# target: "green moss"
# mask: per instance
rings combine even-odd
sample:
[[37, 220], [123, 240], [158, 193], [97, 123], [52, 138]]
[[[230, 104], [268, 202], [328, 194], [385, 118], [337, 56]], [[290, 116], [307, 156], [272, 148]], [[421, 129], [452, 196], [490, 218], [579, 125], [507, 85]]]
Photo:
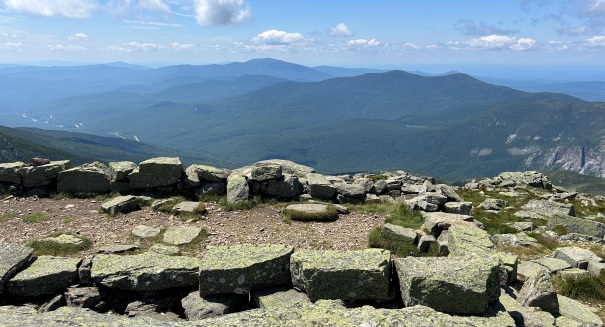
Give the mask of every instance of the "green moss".
[[[73, 233], [73, 232], [68, 231], [66, 232], [58, 232], [47, 235], [42, 239], [30, 241], [27, 245], [35, 250], [33, 256], [45, 255], [58, 256], [67, 256], [75, 254], [88, 249], [92, 246], [93, 242], [88, 238], [84, 236]], [[78, 238], [83, 241], [79, 244], [63, 244], [54, 242], [44, 241], [44, 238], [52, 237], [56, 237], [63, 234], [67, 234]]]
[[48, 219], [49, 218], [42, 213], [40, 212], [36, 212], [23, 218], [22, 219], [23, 222], [28, 223], [37, 223]]

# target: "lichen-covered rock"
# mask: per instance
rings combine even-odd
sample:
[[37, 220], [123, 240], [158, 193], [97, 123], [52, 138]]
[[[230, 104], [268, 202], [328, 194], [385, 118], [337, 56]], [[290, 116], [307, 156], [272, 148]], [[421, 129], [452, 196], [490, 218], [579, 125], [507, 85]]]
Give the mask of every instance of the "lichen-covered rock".
[[[201, 210], [201, 212], [200, 211], [200, 205], [204, 203], [196, 201], [195, 201], [184, 201], [175, 205], [172, 209], [173, 212], [181, 214], [182, 213], [192, 214], [196, 213], [202, 213], [206, 210]], [[202, 207], [202, 209], [206, 209], [204, 208]]]
[[545, 258], [538, 259], [533, 261], [543, 266], [547, 269], [548, 269], [551, 274], [557, 273], [559, 271], [566, 269], [572, 268], [572, 266], [567, 262], [563, 260], [556, 258], [547, 257]]
[[557, 248], [554, 253], [554, 257], [565, 261], [573, 267], [583, 269], [587, 269], [589, 261], [600, 262], [604, 262], [604, 260], [595, 254], [590, 250], [578, 247], [572, 246], [570, 247], [565, 247]]
[[304, 293], [285, 287], [273, 287], [269, 288], [266, 288], [259, 290], [253, 292], [251, 299], [258, 308], [274, 308], [287, 307], [298, 304], [310, 303], [309, 297]]
[[543, 265], [539, 264], [534, 261], [525, 261], [521, 263], [520, 263], [517, 268], [517, 279], [522, 282], [525, 282], [539, 271], [545, 268]]
[[307, 221], [332, 221], [338, 218], [338, 214], [336, 210], [327, 205], [318, 203], [300, 203], [296, 204], [291, 204], [284, 208], [283, 213], [288, 216], [290, 216], [292, 220]]
[[39, 256], [30, 261], [25, 268], [6, 283], [8, 293], [15, 295], [29, 297], [55, 294], [65, 289], [77, 279], [78, 275], [78, 266], [82, 260], [81, 258], [68, 258], [48, 256]]
[[109, 162], [109, 170], [111, 181], [117, 182], [121, 182], [128, 181], [128, 176], [133, 170], [137, 168], [137, 166], [134, 162], [128, 161], [122, 161], [118, 162]]
[[543, 247], [537, 240], [529, 236], [523, 232], [521, 232], [514, 234], [496, 234], [492, 236], [492, 240], [495, 244], [500, 245], [513, 246], [532, 247], [538, 249], [542, 249]]
[[[577, 301], [558, 294], [559, 312], [562, 317], [568, 318], [574, 321], [579, 322], [581, 326], [592, 327], [603, 327], [604, 325], [602, 321], [590, 308], [583, 304]], [[557, 326], [567, 326], [560, 323], [560, 318], [557, 318]]]
[[315, 169], [310, 167], [299, 164], [288, 160], [278, 159], [272, 159], [268, 160], [264, 160], [253, 164], [253, 166], [260, 165], [278, 165], [282, 168], [282, 173], [292, 175], [301, 178], [307, 176], [307, 174], [315, 172]]
[[149, 188], [170, 186], [180, 181], [183, 173], [183, 169], [182, 164], [179, 158], [161, 157], [146, 160], [140, 163], [137, 168], [132, 171], [128, 176], [132, 189], [143, 188]]
[[238, 203], [242, 202], [247, 201], [249, 197], [250, 191], [246, 178], [244, 176], [234, 175], [230, 175], [227, 181], [227, 199], [228, 203]]
[[20, 184], [21, 182], [20, 170], [23, 168], [24, 164], [23, 162], [15, 162], [13, 163], [0, 163], [0, 182], [7, 182], [16, 184]]
[[352, 184], [342, 183], [337, 186], [336, 189], [338, 193], [344, 196], [352, 198], [363, 198], [365, 195], [365, 190], [363, 186], [359, 184]]
[[[499, 301], [505, 311], [509, 313], [517, 323], [517, 326], [532, 327], [555, 327], [555, 319], [552, 314], [538, 309], [525, 307], [520, 304], [510, 295], [506, 292], [502, 290]], [[558, 325], [562, 327], [567, 325]]]
[[272, 180], [276, 180], [282, 177], [282, 170], [280, 165], [274, 164], [267, 164], [263, 165], [255, 165], [251, 167], [250, 179], [257, 182], [260, 182]]
[[121, 253], [137, 250], [139, 249], [139, 246], [132, 244], [115, 244], [113, 245], [109, 245], [100, 247], [97, 251], [96, 253], [104, 254]]
[[302, 194], [304, 190], [302, 183], [300, 183], [299, 178], [293, 175], [285, 174], [279, 179], [270, 180], [261, 185], [261, 192], [267, 195], [283, 199], [288, 199], [296, 197]]
[[46, 186], [56, 182], [57, 176], [59, 172], [71, 168], [71, 161], [67, 160], [62, 161], [53, 161], [48, 164], [43, 165], [39, 166], [33, 166], [25, 167], [21, 168], [20, 173], [22, 177], [22, 182], [23, 186], [30, 188], [34, 188], [39, 187]]
[[294, 250], [291, 246], [266, 244], [257, 245], [243, 244], [238, 244], [231, 246], [210, 246], [200, 262], [199, 276], [200, 296], [224, 293], [245, 294], [257, 288], [286, 284], [290, 283], [290, 256]]
[[538, 307], [547, 312], [554, 314], [559, 314], [559, 305], [556, 292], [552, 284], [550, 272], [545, 268], [538, 271], [530, 278], [525, 282], [518, 295], [517, 300], [522, 306]]
[[11, 278], [20, 269], [26, 264], [31, 257], [33, 252], [33, 248], [11, 243], [0, 243], [0, 296], [4, 290], [5, 282]]
[[109, 192], [111, 188], [110, 182], [111, 178], [109, 168], [105, 165], [99, 162], [93, 162], [95, 163], [86, 164], [59, 172], [57, 178], [57, 191], [61, 193], [76, 193], [80, 192], [89, 193], [96, 193], [100, 194]]
[[438, 311], [459, 314], [482, 314], [486, 312], [489, 304], [497, 300], [500, 294], [499, 281], [499, 261], [495, 255], [477, 256], [424, 258], [414, 257], [399, 258], [394, 260], [397, 273], [403, 302], [407, 307], [419, 304], [425, 305]]
[[415, 244], [418, 238], [418, 235], [415, 229], [407, 228], [397, 225], [386, 223], [381, 231], [381, 236], [386, 239], [391, 240], [398, 243], [405, 244]]
[[[467, 316], [453, 316], [435, 311], [427, 307], [419, 306], [395, 310], [387, 309], [375, 309], [369, 306], [365, 306], [358, 308], [348, 309], [338, 301], [321, 300], [316, 302], [287, 308], [255, 309], [245, 311], [197, 321], [182, 321], [177, 324], [184, 327], [195, 326], [199, 327], [208, 326], [326, 326], [353, 327], [365, 326], [386, 327], [394, 326], [411, 327], [421, 326], [432, 327], [445, 326], [502, 327], [515, 327], [515, 321], [506, 312], [487, 317]], [[131, 318], [126, 316], [102, 314], [82, 308], [64, 307], [54, 311], [38, 315], [33, 308], [5, 306], [0, 308], [0, 315], [4, 320], [7, 327], [54, 326], [63, 326], [67, 322], [74, 326], [122, 326], [145, 327], [166, 326], [174, 324], [145, 317], [137, 317]]]
[[451, 186], [446, 184], [439, 184], [434, 186], [436, 187], [436, 188], [439, 192], [447, 197], [448, 201], [459, 202], [460, 202], [464, 201], [462, 197], [455, 191], [454, 187]]
[[176, 246], [167, 245], [163, 244], [155, 244], [149, 248], [147, 252], [165, 255], [179, 255], [180, 251], [178, 247]]
[[480, 207], [485, 208], [483, 209], [490, 210], [499, 211], [508, 206], [508, 201], [503, 200], [499, 199], [487, 198], [480, 205]]
[[159, 228], [151, 227], [143, 225], [136, 225], [132, 230], [132, 234], [137, 237], [144, 238], [148, 238], [155, 237], [160, 234], [160, 230]]
[[72, 307], [87, 308], [93, 308], [101, 302], [102, 297], [97, 287], [69, 287], [65, 293], [65, 298], [67, 305]]
[[212, 166], [202, 165], [193, 165], [189, 167], [196, 173], [198, 177], [201, 182], [225, 182], [230, 173], [230, 170], [221, 168], [217, 168]]
[[446, 203], [445, 203], [443, 208], [446, 213], [458, 214], [463, 215], [470, 215], [472, 207], [472, 202], [448, 202]]
[[169, 227], [165, 232], [163, 236], [163, 242], [168, 244], [177, 245], [181, 245], [190, 244], [196, 238], [200, 235], [202, 231], [202, 227], [190, 226], [176, 226], [172, 227]]
[[111, 288], [136, 291], [155, 291], [173, 288], [188, 287], [194, 286], [198, 284], [198, 279], [199, 259], [188, 257], [169, 256], [152, 253], [145, 253], [143, 254], [123, 256], [111, 254], [98, 254], [93, 259], [91, 272], [91, 276], [94, 281], [99, 284]]
[[230, 294], [201, 297], [199, 292], [195, 291], [190, 293], [180, 301], [184, 310], [187, 320], [192, 321], [200, 320], [220, 316], [234, 312], [242, 306], [241, 296], [234, 295]]
[[563, 226], [570, 233], [575, 233], [601, 239], [605, 237], [605, 224], [600, 222], [582, 218], [578, 218], [566, 215], [552, 215], [549, 219], [546, 229], [551, 230], [558, 226]]
[[555, 215], [564, 215], [575, 216], [575, 212], [573, 204], [565, 204], [563, 203], [545, 200], [531, 200], [521, 208], [524, 210], [530, 211], [542, 216], [546, 218], [549, 218]]
[[478, 227], [483, 225], [479, 222], [475, 221], [474, 217], [466, 215], [455, 214], [451, 213], [435, 212], [421, 212], [424, 219], [424, 223], [423, 224], [429, 232], [433, 235], [438, 237], [443, 230], [448, 230], [451, 226], [456, 225], [463, 225], [465, 226]]
[[309, 173], [306, 177], [307, 181], [308, 189], [309, 194], [314, 198], [320, 199], [324, 199], [328, 200], [333, 198], [336, 193], [336, 189], [329, 181], [326, 177], [320, 174], [313, 173]]
[[138, 202], [137, 197], [128, 195], [119, 196], [109, 200], [101, 204], [101, 208], [103, 212], [108, 214], [114, 216], [120, 213], [126, 213], [140, 209]]
[[464, 256], [474, 254], [479, 255], [490, 254], [494, 252], [495, 246], [490, 239], [489, 234], [485, 231], [473, 226], [454, 225], [449, 228], [449, 236], [448, 241], [449, 251], [451, 256]]
[[312, 301], [320, 299], [365, 300], [389, 300], [389, 284], [391, 267], [389, 251], [380, 249], [367, 249], [358, 251], [306, 250], [301, 250], [294, 253], [291, 258], [290, 265], [292, 273], [292, 282], [295, 288], [305, 291]]

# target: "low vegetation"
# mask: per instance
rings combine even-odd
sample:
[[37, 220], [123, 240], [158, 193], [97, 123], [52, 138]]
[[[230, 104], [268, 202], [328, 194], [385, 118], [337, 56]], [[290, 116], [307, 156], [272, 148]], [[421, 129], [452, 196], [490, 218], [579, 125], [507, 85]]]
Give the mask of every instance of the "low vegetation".
[[328, 204], [325, 212], [317, 212], [312, 213], [295, 210], [289, 209], [283, 211], [284, 218], [286, 222], [293, 220], [298, 221], [333, 221], [338, 219], [338, 213], [336, 208], [334, 205]]
[[0, 222], [5, 222], [18, 216], [18, 214], [16, 213], [6, 213], [1, 216], [0, 217]]
[[34, 213], [29, 215], [22, 218], [22, 221], [26, 223], [36, 223], [41, 222], [48, 219], [48, 217], [41, 212], [36, 212]]
[[589, 302], [594, 304], [605, 305], [605, 275], [603, 274], [596, 276], [590, 275], [578, 278], [574, 277], [562, 278], [557, 276], [553, 278], [553, 285], [558, 293], [571, 298], [586, 302]]
[[[34, 256], [44, 255], [59, 256], [69, 256], [89, 249], [93, 244], [92, 240], [84, 236], [73, 233], [73, 232], [68, 231], [66, 232], [58, 232], [50, 234], [39, 240], [33, 240], [26, 245], [34, 249]], [[67, 244], [45, 241], [44, 238], [52, 237], [56, 237], [63, 234], [70, 235], [76, 237], [82, 241], [80, 244]]]

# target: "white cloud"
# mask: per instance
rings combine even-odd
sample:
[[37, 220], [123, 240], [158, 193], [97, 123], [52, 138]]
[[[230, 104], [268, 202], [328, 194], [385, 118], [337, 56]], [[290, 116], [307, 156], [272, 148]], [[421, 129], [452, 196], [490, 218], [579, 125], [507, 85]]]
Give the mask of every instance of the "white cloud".
[[272, 29], [263, 32], [252, 38], [252, 43], [271, 45], [285, 45], [300, 42], [304, 40], [304, 36], [299, 33], [290, 33], [283, 31]]
[[58, 44], [54, 45], [49, 45], [47, 46], [50, 51], [83, 51], [87, 50], [87, 48], [79, 46], [73, 45], [63, 45]]
[[5, 51], [18, 51], [22, 49], [23, 45], [22, 43], [18, 42], [17, 43], [13, 42], [7, 42], [5, 43], [0, 43], [0, 50]]
[[142, 9], [146, 9], [156, 11], [170, 12], [170, 7], [161, 0], [139, 0], [139, 5]]
[[605, 47], [605, 36], [593, 36], [592, 38], [586, 39], [586, 46], [593, 48], [600, 47]]
[[89, 39], [89, 35], [88, 35], [84, 33], [77, 33], [68, 37], [69, 40], [86, 41]]
[[0, 39], [10, 40], [13, 39], [17, 39], [22, 38], [18, 35], [13, 33], [7, 33], [4, 32], [0, 33]]
[[559, 41], [552, 40], [547, 43], [547, 45], [549, 50], [554, 51], [561, 51], [568, 50], [570, 49], [570, 45], [567, 43], [566, 43]]
[[129, 20], [124, 20], [124, 23], [132, 24], [136, 25], [151, 27], [154, 29], [156, 29], [160, 27], [170, 27], [181, 28], [186, 26], [182, 24], [166, 23], [157, 22], [149, 21]]
[[93, 14], [91, 13], [99, 7], [95, 0], [2, 0], [8, 10], [20, 12], [24, 12], [36, 15], [51, 17], [54, 16], [61, 16], [71, 18], [77, 18], [81, 19], [88, 18]]
[[347, 45], [351, 47], [357, 46], [374, 47], [375, 47], [381, 44], [380, 42], [379, 42], [375, 39], [368, 40], [366, 39], [358, 39], [354, 40], [351, 40], [347, 42]]
[[164, 48], [162, 45], [153, 43], [130, 42], [119, 45], [112, 45], [106, 48], [107, 51], [133, 52], [148, 52], [160, 50]]
[[535, 46], [536, 41], [529, 38], [519, 38], [502, 35], [494, 35], [496, 34], [473, 39], [466, 41], [451, 41], [446, 44], [453, 49], [485, 50], [502, 50], [509, 49], [519, 51], [531, 49]]
[[177, 50], [191, 50], [196, 49], [196, 45], [194, 44], [189, 43], [187, 44], [183, 44], [178, 42], [174, 42], [170, 45], [172, 49]]
[[242, 0], [194, 0], [193, 7], [195, 17], [199, 25], [205, 26], [220, 25], [231, 25], [240, 23], [251, 17], [251, 10], [247, 3]]
[[340, 23], [330, 28], [330, 35], [336, 37], [349, 37], [353, 36], [353, 34], [351, 30], [343, 23]]

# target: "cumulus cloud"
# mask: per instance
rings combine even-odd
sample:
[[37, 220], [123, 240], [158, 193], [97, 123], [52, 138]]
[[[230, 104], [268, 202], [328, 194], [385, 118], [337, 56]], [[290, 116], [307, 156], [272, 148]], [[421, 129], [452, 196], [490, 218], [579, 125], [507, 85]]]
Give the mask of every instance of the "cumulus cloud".
[[591, 48], [604, 47], [605, 47], [605, 36], [594, 36], [586, 40], [586, 45]]
[[192, 50], [196, 49], [196, 45], [194, 44], [189, 43], [187, 44], [183, 44], [178, 42], [174, 42], [170, 44], [170, 45], [173, 50]]
[[92, 0], [3, 0], [7, 10], [19, 12], [23, 12], [36, 15], [49, 17], [56, 16], [61, 16], [69, 18], [75, 18], [82, 19], [89, 18], [98, 7], [96, 1]]
[[164, 48], [162, 45], [153, 43], [130, 42], [119, 45], [111, 45], [105, 50], [109, 51], [132, 52], [147, 52], [156, 51]]
[[518, 38], [502, 35], [497, 35], [495, 34], [473, 39], [466, 41], [451, 41], [446, 44], [453, 49], [500, 50], [509, 49], [519, 51], [531, 49], [535, 46], [536, 41], [529, 38]]
[[463, 34], [468, 35], [478, 36], [485, 35], [492, 35], [496, 34], [501, 35], [509, 35], [518, 33], [518, 30], [514, 30], [500, 29], [492, 25], [489, 25], [482, 21], [478, 24], [472, 20], [466, 19], [461, 19], [455, 23], [454, 28]]
[[23, 45], [22, 43], [18, 42], [6, 42], [4, 43], [0, 43], [0, 50], [5, 51], [18, 51], [22, 49]]
[[240, 23], [251, 17], [251, 10], [247, 3], [243, 0], [194, 0], [193, 7], [195, 17], [199, 25], [205, 26], [220, 25], [231, 25]]
[[87, 48], [79, 46], [73, 45], [65, 45], [58, 44], [54, 45], [48, 45], [48, 50], [53, 51], [83, 51], [87, 50]]
[[353, 34], [351, 30], [343, 23], [340, 23], [330, 28], [330, 35], [334, 37], [349, 37], [353, 36]]
[[381, 44], [380, 42], [379, 42], [375, 39], [368, 40], [366, 39], [354, 39], [356, 40], [351, 40], [347, 42], [347, 45], [350, 46], [358, 46], [375, 47]]
[[77, 33], [68, 37], [69, 40], [83, 41], [87, 41], [89, 39], [89, 35], [88, 35], [84, 33]]
[[276, 45], [285, 45], [300, 42], [304, 40], [304, 36], [299, 33], [290, 33], [283, 31], [272, 29], [263, 32], [252, 38], [252, 42], [257, 44]]

